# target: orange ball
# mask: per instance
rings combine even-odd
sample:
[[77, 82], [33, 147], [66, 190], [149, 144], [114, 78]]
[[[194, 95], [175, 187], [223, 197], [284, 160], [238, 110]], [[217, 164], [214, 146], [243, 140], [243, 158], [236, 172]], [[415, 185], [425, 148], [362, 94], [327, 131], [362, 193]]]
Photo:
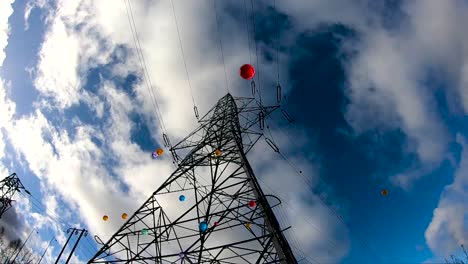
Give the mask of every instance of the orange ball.
[[381, 195], [383, 196], [387, 196], [389, 192], [387, 191], [389, 190], [384, 189], [382, 190], [381, 191]]
[[106, 215], [105, 215], [102, 217], [103, 221], [107, 221], [108, 220], [108, 216]]
[[215, 156], [219, 157], [222, 153], [221, 152], [219, 149], [216, 149], [215, 152]]
[[121, 219], [125, 219], [123, 220], [127, 219], [127, 216], [129, 216], [125, 213], [123, 213], [121, 217], [123, 218]]
[[162, 148], [158, 148], [156, 151], [156, 154], [159, 156], [163, 154], [164, 152]]

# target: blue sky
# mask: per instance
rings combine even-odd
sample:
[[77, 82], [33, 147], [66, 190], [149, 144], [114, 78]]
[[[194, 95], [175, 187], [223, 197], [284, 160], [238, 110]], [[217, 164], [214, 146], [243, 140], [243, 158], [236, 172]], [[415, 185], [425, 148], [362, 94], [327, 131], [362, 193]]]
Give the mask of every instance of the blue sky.
[[[326, 181], [327, 204], [337, 209], [350, 228], [345, 228], [314, 193], [302, 185], [300, 176], [262, 141], [249, 157], [266, 190], [284, 197], [297, 208], [284, 207], [285, 223], [293, 226], [290, 235], [312, 263], [438, 263], [451, 254], [460, 255], [459, 244], [468, 244], [468, 189], [466, 139], [467, 134], [468, 88], [468, 39], [461, 34], [468, 15], [468, 3], [453, 1], [307, 1], [295, 0], [291, 4], [262, 1], [255, 5], [256, 36], [250, 22], [246, 28], [243, 2], [228, 1], [218, 5], [220, 21], [218, 36], [211, 0], [198, 5], [175, 3], [194, 101], [202, 114], [227, 92], [218, 43], [222, 40], [227, 79], [232, 95], [250, 95], [250, 85], [237, 76], [239, 66], [252, 60], [260, 77], [257, 81], [267, 101], [273, 102], [277, 80], [276, 45], [280, 45], [280, 81], [286, 98], [281, 105], [296, 121], [291, 125], [277, 112], [269, 122], [277, 145], [311, 181]], [[4, 176], [16, 171], [24, 184], [43, 205], [20, 200], [11, 217], [18, 216], [11, 237], [26, 237], [31, 228], [38, 228], [39, 234], [30, 245], [37, 252], [42, 252], [52, 236], [58, 237], [47, 257], [53, 260], [66, 238], [63, 228], [81, 226], [91, 233], [76, 253], [80, 261], [86, 261], [96, 250], [92, 237], [97, 234], [105, 241], [122, 223], [119, 218], [121, 211], [132, 213], [173, 170], [169, 156], [155, 162], [148, 158], [152, 149], [161, 144], [161, 128], [150, 100], [138, 62], [123, 2], [49, 1], [11, 0], [12, 14], [8, 13], [9, 2], [0, 3], [0, 22], [8, 26], [0, 25], [0, 34], [7, 36], [7, 42], [0, 44], [5, 59], [0, 64], [1, 94], [0, 125], [4, 147], [0, 168]], [[192, 101], [169, 2], [133, 2], [135, 17], [151, 79], [171, 141], [175, 142], [196, 127]], [[103, 213], [112, 217], [108, 223], [100, 221]], [[259, 60], [257, 65], [253, 40], [257, 44]], [[387, 198], [380, 195], [381, 189], [389, 189]], [[44, 211], [59, 219], [44, 218]]]

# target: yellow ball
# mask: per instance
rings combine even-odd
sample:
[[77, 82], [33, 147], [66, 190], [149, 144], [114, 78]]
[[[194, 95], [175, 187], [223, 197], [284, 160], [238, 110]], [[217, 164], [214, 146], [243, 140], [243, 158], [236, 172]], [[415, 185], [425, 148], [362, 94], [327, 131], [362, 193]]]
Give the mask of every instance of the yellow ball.
[[246, 226], [249, 230], [251, 227], [251, 223], [247, 223]]
[[125, 213], [122, 214], [122, 219], [125, 219], [123, 220], [127, 219], [127, 216], [129, 216]]
[[103, 221], [107, 221], [108, 220], [108, 216], [106, 215], [105, 215], [102, 217]]

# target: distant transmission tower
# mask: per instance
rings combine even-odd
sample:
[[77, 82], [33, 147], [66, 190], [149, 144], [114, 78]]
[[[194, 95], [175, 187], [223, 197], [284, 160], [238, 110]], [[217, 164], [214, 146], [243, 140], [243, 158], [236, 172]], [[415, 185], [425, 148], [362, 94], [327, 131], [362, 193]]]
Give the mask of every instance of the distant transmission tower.
[[3, 215], [12, 205], [13, 200], [12, 199], [16, 192], [21, 192], [21, 190], [23, 190], [28, 194], [30, 194], [24, 187], [15, 172], [7, 177], [0, 181], [0, 219]]
[[246, 155], [263, 134], [252, 128], [258, 123], [262, 129], [264, 122], [264, 118], [278, 107], [265, 107], [260, 105], [252, 98], [234, 98], [228, 93], [199, 121], [200, 125], [197, 129], [170, 150], [179, 167], [170, 176], [96, 254], [88, 263], [263, 263], [297, 263], [292, 251], [269, 204], [256, 179]]

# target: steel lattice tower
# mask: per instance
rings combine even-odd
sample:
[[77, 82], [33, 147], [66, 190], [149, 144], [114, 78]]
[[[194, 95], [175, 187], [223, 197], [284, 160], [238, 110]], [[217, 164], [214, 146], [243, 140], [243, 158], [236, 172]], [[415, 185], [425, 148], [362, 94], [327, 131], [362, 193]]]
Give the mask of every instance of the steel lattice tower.
[[[183, 140], [171, 148], [171, 152], [179, 167], [169, 177], [126, 222], [94, 256], [88, 263], [297, 263], [297, 262], [268, 201], [261, 189], [246, 156], [263, 134], [253, 127], [258, 123], [263, 128], [264, 120], [277, 106], [265, 107], [257, 103], [254, 98], [235, 98], [227, 94], [203, 117], [199, 121], [200, 126]], [[204, 232], [199, 229], [205, 222], [208, 226]]]
[[0, 219], [3, 215], [12, 205], [13, 200], [12, 199], [16, 192], [21, 192], [21, 190], [23, 190], [28, 194], [30, 194], [24, 187], [20, 180], [16, 174], [15, 172], [7, 177], [0, 181]]

